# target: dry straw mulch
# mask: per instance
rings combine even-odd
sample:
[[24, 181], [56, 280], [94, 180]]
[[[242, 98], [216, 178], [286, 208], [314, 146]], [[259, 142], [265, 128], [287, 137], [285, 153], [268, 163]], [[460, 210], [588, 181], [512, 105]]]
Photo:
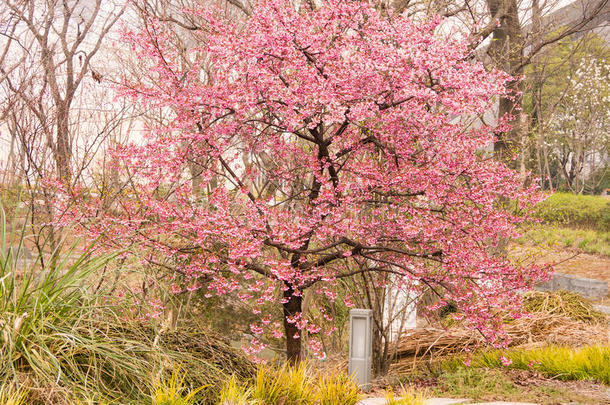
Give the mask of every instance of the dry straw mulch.
[[[510, 340], [509, 347], [519, 346], [562, 345], [577, 347], [589, 345], [610, 344], [610, 329], [608, 319], [605, 315], [595, 311], [591, 305], [577, 295], [566, 292], [532, 292], [524, 297], [524, 307], [531, 315], [519, 319], [507, 321], [503, 327]], [[436, 328], [419, 328], [405, 334], [399, 343], [396, 362], [392, 368], [397, 369], [409, 368], [421, 361], [433, 361], [446, 356], [485, 346], [487, 343], [483, 337], [475, 331], [457, 325], [446, 329]]]

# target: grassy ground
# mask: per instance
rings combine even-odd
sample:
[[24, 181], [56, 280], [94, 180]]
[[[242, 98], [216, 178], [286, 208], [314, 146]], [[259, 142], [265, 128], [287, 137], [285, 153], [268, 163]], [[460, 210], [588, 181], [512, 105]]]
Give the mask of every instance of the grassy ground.
[[607, 403], [608, 399], [606, 394], [607, 386], [589, 381], [562, 381], [546, 378], [539, 373], [529, 370], [517, 370], [490, 368], [469, 368], [464, 367], [451, 371], [445, 371], [439, 374], [433, 383], [432, 393], [436, 396], [447, 396], [459, 398], [470, 398], [477, 401], [510, 401], [531, 402], [548, 405], [554, 404], [572, 403], [597, 405]]
[[569, 250], [610, 257], [610, 231], [604, 231], [593, 229], [583, 229], [571, 228], [563, 226], [553, 225], [535, 224], [516, 242], [521, 245], [528, 245], [555, 250]]
[[[469, 359], [471, 368], [491, 368], [500, 369], [505, 368], [534, 371], [546, 377], [565, 381], [576, 380], [590, 380], [610, 385], [610, 346], [593, 346], [578, 348], [574, 348], [559, 346], [547, 346], [527, 349], [521, 348], [516, 348], [503, 351], [487, 351], [479, 353]], [[457, 357], [446, 362], [442, 365], [443, 370], [455, 371], [464, 367], [464, 358]]]
[[538, 264], [555, 264], [554, 268], [556, 272], [570, 274], [588, 278], [592, 278], [610, 282], [610, 256], [586, 253], [573, 248], [550, 248], [543, 246], [536, 246], [532, 244], [521, 243], [512, 245], [509, 255], [518, 260], [530, 260]]
[[580, 229], [557, 225], [534, 224], [529, 226], [523, 236], [512, 244], [510, 255], [519, 260], [530, 260], [538, 264], [553, 264], [556, 272], [564, 273], [606, 281], [610, 284], [610, 231], [604, 231], [593, 229]]
[[525, 224], [524, 235], [512, 245], [511, 255], [516, 259], [523, 260], [531, 260], [539, 264], [556, 263], [555, 270], [559, 272], [603, 280], [610, 282], [610, 197], [574, 195], [567, 193], [555, 193], [536, 207], [535, 216], [542, 222]]
[[[572, 403], [596, 405], [610, 403], [609, 389], [610, 367], [610, 346], [600, 346], [573, 348], [558, 346], [543, 346], [527, 349], [522, 347], [503, 351], [485, 350], [471, 354], [468, 363], [466, 355], [459, 355], [436, 360], [431, 363], [421, 363], [409, 372], [387, 378], [385, 383], [394, 386], [411, 386], [420, 391], [424, 390], [431, 396], [444, 397], [467, 398], [477, 401], [508, 401], [531, 402], [544, 405]], [[505, 362], [511, 365], [505, 365], [502, 361], [503, 355]]]

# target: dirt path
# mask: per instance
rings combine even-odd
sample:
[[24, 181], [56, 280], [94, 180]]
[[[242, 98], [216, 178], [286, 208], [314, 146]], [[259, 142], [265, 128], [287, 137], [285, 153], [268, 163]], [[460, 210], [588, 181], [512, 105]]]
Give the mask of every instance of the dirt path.
[[555, 270], [558, 272], [607, 281], [610, 285], [610, 257], [606, 256], [581, 253], [571, 250], [551, 250], [549, 249], [543, 250], [539, 248], [523, 246], [515, 246], [511, 251], [512, 255], [520, 258], [534, 253], [538, 256], [535, 262], [539, 264], [552, 263], [560, 263], [555, 266]]

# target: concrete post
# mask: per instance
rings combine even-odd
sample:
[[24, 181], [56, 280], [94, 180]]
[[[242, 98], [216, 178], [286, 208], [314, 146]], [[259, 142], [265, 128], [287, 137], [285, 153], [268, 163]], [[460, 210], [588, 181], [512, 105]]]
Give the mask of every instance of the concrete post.
[[358, 385], [366, 392], [370, 389], [371, 381], [372, 353], [373, 311], [369, 309], [352, 309], [350, 312], [350, 328], [349, 351], [349, 374], [353, 376]]

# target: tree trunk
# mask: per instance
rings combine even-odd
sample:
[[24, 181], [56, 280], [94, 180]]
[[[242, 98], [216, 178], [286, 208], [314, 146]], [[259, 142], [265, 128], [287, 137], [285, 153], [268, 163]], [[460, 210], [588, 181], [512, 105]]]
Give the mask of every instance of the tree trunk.
[[[500, 10], [506, 10], [505, 14], [501, 17], [499, 26], [493, 31], [493, 37], [487, 52], [493, 60], [495, 65], [518, 79], [523, 73], [522, 63], [523, 59], [523, 48], [521, 28], [518, 17], [518, 8], [516, 0], [486, 0], [492, 16], [498, 15]], [[521, 103], [520, 89], [521, 85], [517, 79], [508, 84], [508, 88], [514, 92], [511, 97], [502, 97], [499, 102], [498, 118], [510, 113], [514, 117], [510, 122], [512, 129], [506, 133], [500, 135], [494, 145], [496, 157], [515, 169], [515, 162], [511, 160], [512, 155], [516, 152], [515, 148], [519, 146], [522, 137], [521, 116], [522, 112], [517, 108]]]
[[292, 365], [296, 365], [302, 359], [301, 346], [301, 332], [297, 327], [296, 322], [289, 322], [288, 319], [302, 313], [302, 295], [295, 295], [292, 286], [286, 283], [286, 289], [283, 294], [284, 301], [283, 305], [284, 319], [284, 326], [286, 337], [286, 352], [288, 362]]
[[69, 107], [59, 106], [60, 110], [57, 115], [58, 119], [57, 127], [55, 157], [57, 170], [59, 178], [67, 183], [69, 183], [71, 179], [71, 169], [70, 165], [71, 155], [71, 145], [69, 133]]
[[203, 172], [202, 166], [195, 162], [194, 158], [190, 158], [194, 160], [189, 163], [189, 168], [192, 179], [192, 192], [197, 198], [201, 198], [202, 188], [201, 186], [202, 182], [201, 175]]

